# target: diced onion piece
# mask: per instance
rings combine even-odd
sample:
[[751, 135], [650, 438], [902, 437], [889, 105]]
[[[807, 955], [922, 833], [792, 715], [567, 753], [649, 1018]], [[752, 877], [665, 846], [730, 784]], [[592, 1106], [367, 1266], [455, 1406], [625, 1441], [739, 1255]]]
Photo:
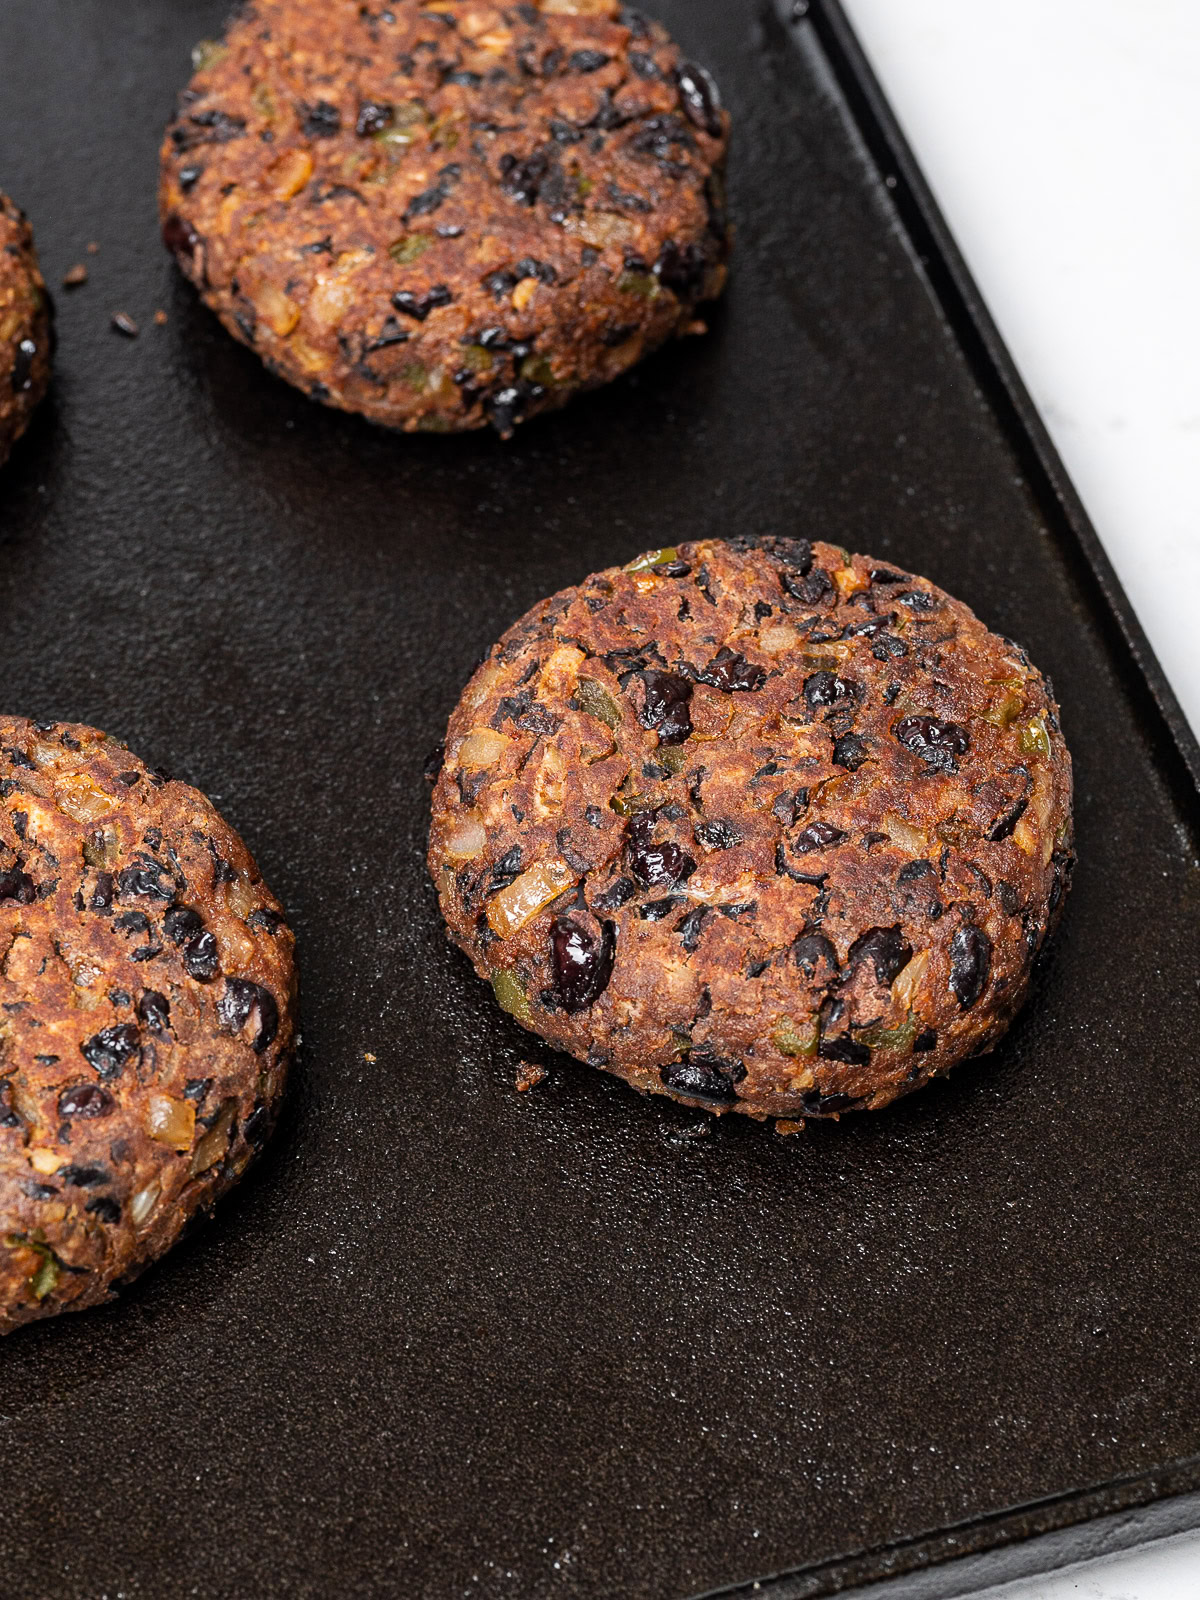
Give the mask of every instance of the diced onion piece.
[[130, 1202], [129, 1216], [135, 1226], [140, 1226], [150, 1215], [161, 1194], [161, 1184], [156, 1178], [136, 1193]]
[[507, 938], [519, 931], [547, 905], [575, 883], [577, 877], [562, 860], [551, 859], [534, 865], [490, 901], [487, 914], [488, 924], [502, 938]]
[[798, 642], [798, 635], [794, 629], [785, 625], [776, 625], [762, 629], [759, 638], [759, 648], [767, 655], [778, 655], [793, 647]]
[[160, 1094], [150, 1095], [147, 1118], [147, 1129], [151, 1137], [157, 1141], [182, 1151], [191, 1148], [195, 1130], [195, 1104], [191, 1102]]
[[508, 736], [487, 728], [473, 730], [463, 742], [458, 751], [458, 762], [464, 769], [480, 769], [495, 765], [503, 756], [511, 742]]
[[29, 1161], [36, 1171], [44, 1175], [52, 1174], [63, 1164], [61, 1154], [51, 1150], [42, 1148], [33, 1148], [28, 1151]]
[[293, 150], [280, 158], [271, 171], [272, 186], [276, 198], [286, 200], [295, 196], [308, 182], [312, 176], [314, 168], [312, 156], [307, 151]]
[[273, 283], [262, 283], [249, 296], [259, 317], [277, 337], [284, 338], [292, 333], [300, 320], [301, 311], [299, 305]]
[[893, 813], [887, 813], [882, 822], [882, 829], [894, 843], [911, 852], [915, 858], [921, 858], [930, 846], [927, 834]]
[[189, 1168], [189, 1177], [195, 1177], [206, 1171], [223, 1158], [228, 1149], [230, 1141], [230, 1131], [236, 1111], [237, 1101], [231, 1098], [224, 1101], [216, 1120], [196, 1146]]
[[915, 954], [898, 975], [892, 985], [892, 993], [903, 1009], [909, 1011], [914, 1009], [916, 995], [930, 964], [931, 953], [928, 949]]
[[466, 860], [475, 858], [484, 850], [487, 840], [486, 830], [477, 814], [471, 813], [459, 820], [443, 844], [443, 852], [454, 860]]
[[55, 780], [55, 797], [59, 809], [74, 821], [85, 824], [95, 822], [117, 810], [118, 801], [99, 787], [84, 773], [63, 775]]

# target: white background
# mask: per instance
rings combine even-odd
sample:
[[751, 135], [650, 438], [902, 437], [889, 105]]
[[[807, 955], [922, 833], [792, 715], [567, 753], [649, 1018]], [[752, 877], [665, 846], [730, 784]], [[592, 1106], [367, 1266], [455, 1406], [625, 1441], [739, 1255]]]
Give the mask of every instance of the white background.
[[[1200, 49], [1200, 0], [845, 0], [846, 7], [1193, 728], [1200, 732]], [[1060, 1575], [989, 1592], [991, 1600], [1199, 1600], [1200, 1538], [1190, 1536]]]

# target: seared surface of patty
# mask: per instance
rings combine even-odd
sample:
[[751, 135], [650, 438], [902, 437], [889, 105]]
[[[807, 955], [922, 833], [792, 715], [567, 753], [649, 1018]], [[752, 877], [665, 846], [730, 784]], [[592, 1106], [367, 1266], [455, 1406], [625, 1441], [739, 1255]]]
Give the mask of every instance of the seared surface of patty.
[[1072, 868], [1071, 764], [1051, 690], [1022, 651], [929, 582], [827, 544], [767, 539], [686, 544], [598, 574], [536, 606], [507, 632], [473, 677], [451, 719], [434, 798], [429, 860], [449, 932], [512, 1015], [553, 1044], [644, 1089], [713, 1108], [798, 1119], [882, 1106], [996, 1042], [1022, 1002], [1034, 959], [1059, 913]]
[[50, 377], [52, 333], [50, 302], [38, 264], [30, 225], [16, 204], [0, 192], [0, 465], [6, 460], [14, 443], [24, 433], [34, 410], [46, 391]]
[[93, 1305], [171, 1246], [188, 1219], [236, 1181], [272, 1128], [294, 1045], [293, 936], [243, 843], [199, 792], [150, 770], [120, 743], [89, 727], [0, 718], [0, 1332], [36, 1318]]
[[160, 198], [165, 242], [230, 333], [258, 351], [270, 369], [318, 399], [399, 428], [450, 432], [492, 423], [507, 435], [516, 423], [620, 374], [672, 335], [700, 329], [695, 308], [724, 287], [727, 239], [722, 180], [729, 123], [710, 75], [681, 56], [662, 28], [614, 0], [544, 0], [506, 5], [477, 0], [394, 0], [387, 6], [344, 0], [254, 0], [219, 41], [196, 48], [197, 71], [163, 142]]

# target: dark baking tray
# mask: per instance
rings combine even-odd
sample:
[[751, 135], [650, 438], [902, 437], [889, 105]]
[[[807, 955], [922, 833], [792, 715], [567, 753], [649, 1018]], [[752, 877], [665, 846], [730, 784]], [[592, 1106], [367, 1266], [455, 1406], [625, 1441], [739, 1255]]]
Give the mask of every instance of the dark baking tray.
[[[1097, 1544], [1084, 1521], [1200, 1488], [1200, 1246], [1197, 751], [837, 8], [745, 0], [659, 0], [658, 12], [719, 75], [736, 119], [737, 274], [711, 331], [514, 440], [397, 438], [305, 402], [225, 337], [171, 270], [156, 241], [155, 147], [192, 41], [219, 28], [224, 0], [5, 0], [0, 16], [0, 172], [34, 216], [50, 274], [87, 259], [92, 281], [59, 297], [61, 342], [54, 394], [0, 482], [0, 578], [5, 710], [98, 723], [210, 792], [245, 834], [295, 919], [303, 958], [305, 1047], [289, 1112], [263, 1164], [207, 1226], [109, 1309], [26, 1330], [0, 1345], [0, 1592], [23, 1597], [680, 1597], [718, 1589], [799, 1599], [898, 1573], [898, 1593], [929, 1594], [1017, 1569], [953, 1557], [1065, 1528], [1036, 1558], [1061, 1560]], [[545, 1052], [507, 1020], [443, 938], [423, 865], [427, 796], [420, 769], [478, 652], [536, 597], [653, 544], [738, 530], [821, 535], [927, 573], [1027, 647], [1055, 679], [1077, 764], [1080, 873], [1064, 927], [1004, 1048], [895, 1110], [786, 1138], [728, 1119], [695, 1138], [697, 1117]], [[1188, 1501], [1104, 1531], [1115, 1539], [1196, 1519]], [[551, 1078], [526, 1096], [513, 1089], [521, 1058], [545, 1060]], [[109, 330], [118, 308], [142, 324], [135, 343]]]

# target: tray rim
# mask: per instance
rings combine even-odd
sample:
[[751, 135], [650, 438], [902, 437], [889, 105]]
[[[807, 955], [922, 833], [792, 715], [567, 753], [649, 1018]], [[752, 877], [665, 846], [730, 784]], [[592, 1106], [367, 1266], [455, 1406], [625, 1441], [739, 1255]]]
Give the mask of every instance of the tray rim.
[[[798, 31], [806, 28], [819, 47], [934, 296], [1021, 467], [1026, 485], [1092, 606], [1125, 687], [1144, 716], [1154, 763], [1182, 811], [1200, 826], [1200, 747], [1034, 402], [840, 0], [771, 0], [776, 18], [794, 48]], [[1200, 1528], [1200, 1458], [1200, 1453], [1132, 1475], [1080, 1487], [817, 1563], [704, 1591], [692, 1600], [811, 1600], [838, 1593], [902, 1600], [930, 1600], [963, 1594]]]

